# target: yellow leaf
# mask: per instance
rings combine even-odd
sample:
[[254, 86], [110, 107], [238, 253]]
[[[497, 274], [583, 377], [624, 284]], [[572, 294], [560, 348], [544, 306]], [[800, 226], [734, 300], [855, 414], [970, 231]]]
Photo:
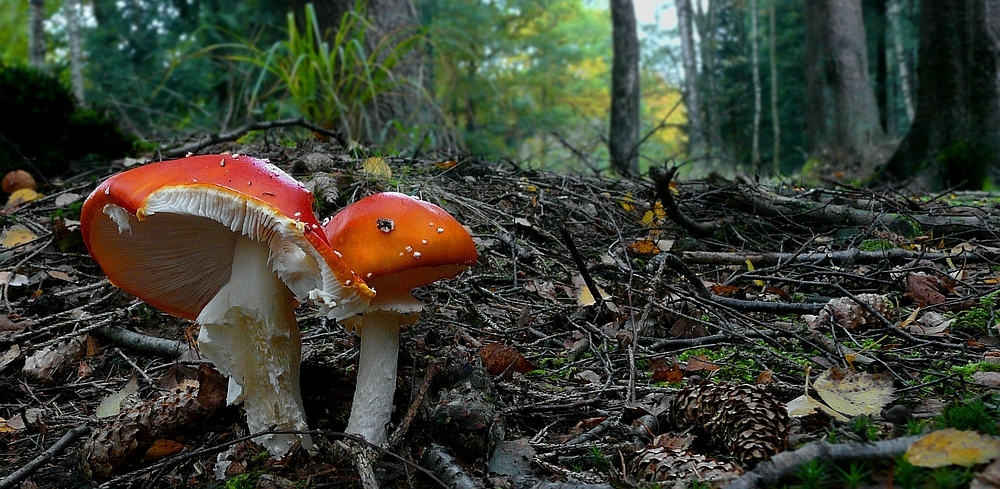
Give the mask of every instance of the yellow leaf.
[[7, 248], [11, 248], [15, 246], [35, 240], [37, 236], [25, 226], [20, 224], [16, 224], [6, 229], [0, 237], [0, 246]]
[[652, 226], [662, 224], [666, 216], [665, 212], [660, 201], [656, 201], [652, 210], [646, 212], [640, 222], [643, 224]]
[[[745, 261], [749, 271], [753, 272], [755, 269], [750, 259], [748, 259]], [[754, 283], [758, 286], [762, 287], [766, 284], [761, 280], [753, 280]]]
[[38, 193], [31, 189], [25, 188], [14, 191], [9, 197], [6, 206], [8, 208], [17, 206], [29, 202], [40, 199], [43, 195]]
[[620, 204], [625, 211], [631, 211], [635, 209], [634, 201], [635, 201], [631, 192], [628, 192], [625, 197], [621, 198]]
[[[574, 284], [577, 288], [577, 298], [578, 306], [583, 307], [595, 304], [596, 301], [581, 275], [575, 275], [573, 279]], [[611, 298], [610, 294], [603, 290], [602, 288], [598, 287], [598, 290], [604, 300], [607, 300]]]
[[371, 157], [364, 160], [362, 171], [369, 176], [382, 179], [388, 179], [392, 177], [392, 170], [382, 157]]
[[951, 428], [929, 433], [912, 444], [906, 452], [906, 460], [914, 466], [934, 468], [952, 465], [970, 466], [987, 462], [1000, 456], [1000, 439], [970, 431], [962, 431]]
[[790, 417], [799, 418], [807, 416], [814, 413], [818, 410], [827, 414], [839, 421], [846, 422], [850, 420], [848, 418], [819, 402], [807, 395], [802, 395], [786, 403], [786, 408]]
[[661, 250], [657, 247], [656, 243], [649, 239], [642, 239], [644, 240], [639, 240], [629, 245], [630, 249], [632, 249], [635, 253], [648, 255], [649, 254], [658, 254]]
[[894, 397], [894, 390], [891, 377], [860, 372], [844, 371], [834, 366], [825, 372], [813, 383], [813, 387], [827, 405], [846, 416], [871, 415], [879, 415], [883, 406], [892, 401]]

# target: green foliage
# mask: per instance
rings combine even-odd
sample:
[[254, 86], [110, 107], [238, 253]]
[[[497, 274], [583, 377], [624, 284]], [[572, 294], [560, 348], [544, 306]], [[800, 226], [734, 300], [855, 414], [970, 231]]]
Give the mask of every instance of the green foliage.
[[257, 487], [257, 483], [259, 479], [259, 474], [251, 472], [247, 472], [233, 477], [227, 480], [224, 485], [225, 489], [253, 489]]
[[851, 430], [859, 436], [864, 441], [873, 441], [879, 438], [880, 428], [878, 424], [872, 421], [872, 419], [864, 415], [855, 417], [851, 421]]
[[894, 481], [901, 489], [915, 489], [923, 486], [924, 477], [927, 470], [910, 464], [904, 454], [900, 454], [894, 458], [894, 464], [893, 471]]
[[929, 479], [933, 487], [941, 489], [956, 489], [968, 487], [975, 475], [971, 468], [965, 467], [948, 466], [934, 469], [930, 473]]
[[0, 64], [13, 64], [28, 59], [28, 44], [27, 27], [29, 22], [28, 7], [30, 2], [22, 1], [17, 1], [0, 10]]
[[0, 114], [6, 114], [0, 120], [0, 172], [4, 173], [15, 168], [31, 167], [36, 173], [53, 176], [70, 170], [70, 163], [91, 158], [121, 158], [130, 152], [133, 138], [124, 134], [117, 126], [116, 121], [106, 113], [78, 107], [72, 94], [56, 77], [29, 67], [0, 65]]
[[940, 428], [953, 428], [961, 430], [974, 430], [987, 435], [1000, 435], [998, 428], [1000, 424], [1000, 398], [995, 394], [990, 394], [971, 400], [957, 400], [949, 404], [935, 419], [935, 424]]
[[966, 330], [973, 334], [986, 332], [990, 326], [993, 317], [998, 295], [1000, 291], [995, 291], [980, 298], [978, 306], [962, 311], [957, 315], [955, 327], [957, 329]]
[[[306, 4], [303, 26], [300, 30], [293, 13], [287, 16], [287, 39], [274, 44], [268, 49], [262, 50], [252, 45], [245, 46], [250, 52], [249, 56], [236, 58], [261, 69], [261, 73], [251, 93], [250, 105], [252, 109], [265, 100], [287, 96], [294, 110], [316, 123], [328, 128], [344, 131], [349, 139], [365, 139], [379, 141], [386, 122], [378, 113], [382, 98], [409, 81], [393, 73], [393, 69], [407, 53], [419, 45], [420, 36], [416, 34], [381, 39], [371, 53], [366, 46], [366, 34], [372, 27], [360, 11], [360, 5], [344, 14], [338, 27], [326, 37], [322, 31], [312, 4]], [[269, 84], [265, 77], [269, 74], [276, 78], [276, 82]]]
[[875, 251], [886, 250], [894, 248], [893, 244], [885, 240], [879, 239], [865, 239], [858, 248], [862, 251]]
[[831, 465], [829, 461], [814, 458], [807, 463], [802, 465], [794, 471], [794, 476], [798, 481], [797, 487], [801, 487], [807, 489], [819, 488], [825, 485], [831, 480]]
[[834, 467], [837, 478], [843, 485], [849, 489], [856, 489], [871, 476], [872, 472], [863, 462], [852, 461], [848, 464], [847, 469], [842, 468], [838, 466]]

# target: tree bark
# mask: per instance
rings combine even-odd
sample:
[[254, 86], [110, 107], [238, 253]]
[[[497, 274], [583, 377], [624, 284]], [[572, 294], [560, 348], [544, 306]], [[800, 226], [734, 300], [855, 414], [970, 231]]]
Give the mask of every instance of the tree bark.
[[685, 86], [684, 97], [688, 120], [688, 159], [695, 160], [705, 156], [704, 127], [702, 122], [697, 83], [697, 69], [692, 28], [692, 10], [690, 0], [676, 0], [678, 26], [680, 33]]
[[762, 94], [759, 65], [758, 32], [758, 23], [757, 0], [750, 0], [749, 5], [751, 20], [751, 29], [750, 34], [752, 73], [754, 97], [754, 109], [752, 135], [752, 148], [751, 161], [754, 168], [759, 169], [761, 164], [760, 151], [760, 124], [762, 109]]
[[897, 68], [897, 73], [900, 80], [900, 88], [903, 99], [908, 122], [912, 122], [915, 116], [915, 107], [910, 82], [908, 65], [906, 57], [906, 53], [901, 30], [900, 13], [902, 0], [888, 0], [887, 15], [889, 26], [892, 33], [893, 41], [894, 55]]
[[29, 65], [38, 68], [44, 67], [46, 49], [44, 35], [44, 25], [45, 13], [44, 0], [29, 0]]
[[66, 14], [68, 46], [69, 46], [69, 57], [71, 72], [71, 87], [78, 103], [82, 106], [86, 104], [85, 97], [81, 40], [79, 34], [78, 10], [80, 6], [79, 0], [65, 0], [64, 7]]
[[[720, 140], [721, 130], [720, 120], [721, 114], [718, 103], [718, 90], [716, 72], [716, 51], [718, 47], [717, 36], [717, 13], [720, 0], [707, 0], [695, 2], [696, 9], [693, 14], [694, 22], [700, 41], [698, 49], [702, 62], [702, 71], [699, 76], [701, 91], [697, 94], [700, 102], [701, 110], [700, 115], [703, 146], [706, 158], [713, 162], [719, 156], [724, 159], [726, 151], [722, 147], [724, 142]], [[702, 8], [706, 3], [707, 9]]]
[[610, 5], [613, 30], [613, 54], [611, 100], [611, 116], [609, 134], [609, 149], [612, 167], [622, 175], [639, 175], [638, 149], [640, 86], [638, 65], [640, 49], [637, 36], [635, 8], [632, 0], [611, 0]]
[[896, 181], [916, 177], [921, 185], [932, 188], [955, 187], [962, 189], [981, 189], [987, 177], [987, 171], [1000, 167], [1000, 93], [998, 89], [1000, 62], [1000, 0], [976, 0], [949, 2], [920, 0], [920, 34], [916, 113], [910, 130], [880, 176], [880, 181]]
[[773, 129], [773, 172], [780, 175], [781, 169], [781, 161], [780, 157], [781, 141], [781, 133], [778, 100], [779, 95], [776, 47], [776, 6], [777, 0], [771, 0], [769, 11], [769, 49], [771, 84], [771, 109]]
[[860, 0], [808, 0], [806, 4], [807, 81], [809, 94], [809, 104], [807, 120], [807, 131], [811, 153], [815, 156], [833, 160], [840, 164], [857, 162], [866, 155], [868, 149], [884, 140], [874, 92], [869, 79], [866, 40]]

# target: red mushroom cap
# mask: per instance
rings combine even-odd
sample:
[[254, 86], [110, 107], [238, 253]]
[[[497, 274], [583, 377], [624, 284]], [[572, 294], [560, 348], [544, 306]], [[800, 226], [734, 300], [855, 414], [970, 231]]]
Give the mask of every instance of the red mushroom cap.
[[95, 189], [86, 202], [81, 213], [81, 229], [86, 247], [114, 284], [167, 313], [194, 320], [219, 289], [229, 281], [234, 259], [223, 251], [241, 234], [270, 245], [274, 269], [299, 300], [313, 299], [335, 311], [331, 315], [343, 317], [356, 313], [374, 294], [332, 251], [312, 211], [313, 195], [298, 182], [269, 162], [246, 156], [228, 155], [203, 155], [145, 165], [111, 177]]
[[440, 279], [452, 278], [477, 262], [477, 251], [470, 235], [455, 218], [439, 207], [401, 193], [388, 192], [371, 195], [343, 209], [323, 227], [334, 251], [348, 263], [354, 272], [376, 290], [376, 300], [383, 302], [390, 299], [385, 296], [406, 293], [412, 288], [428, 284]]

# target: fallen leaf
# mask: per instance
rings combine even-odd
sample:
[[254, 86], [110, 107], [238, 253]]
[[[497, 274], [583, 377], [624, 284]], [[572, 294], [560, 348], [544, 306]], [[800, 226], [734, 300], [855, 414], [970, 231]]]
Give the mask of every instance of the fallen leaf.
[[675, 383], [683, 380], [684, 372], [676, 361], [664, 358], [655, 358], [650, 363], [650, 369], [652, 373], [652, 378], [654, 382], [660, 382]]
[[558, 302], [556, 292], [558, 291], [552, 281], [547, 281], [532, 279], [525, 282], [525, 287], [528, 291], [533, 292], [544, 298], [548, 299], [554, 302]]
[[642, 255], [658, 254], [661, 251], [657, 243], [652, 240], [647, 238], [636, 241], [629, 245], [629, 247], [634, 253]]
[[928, 311], [918, 320], [910, 322], [904, 329], [916, 335], [935, 336], [944, 336], [945, 333], [956, 320], [955, 318], [948, 318], [942, 314], [932, 311]]
[[7, 248], [12, 248], [21, 244], [27, 243], [37, 239], [37, 236], [25, 226], [20, 224], [17, 224], [5, 229], [2, 235], [0, 235], [0, 246]]
[[786, 403], [786, 408], [790, 417], [796, 418], [800, 418], [808, 416], [820, 411], [827, 414], [837, 420], [843, 422], [849, 421], [848, 418], [827, 406], [807, 395], [802, 395]]
[[705, 370], [713, 371], [721, 368], [720, 366], [710, 361], [705, 356], [701, 355], [702, 356], [692, 356], [688, 359], [686, 371], [691, 372]]
[[184, 447], [184, 445], [173, 440], [161, 439], [156, 439], [143, 456], [142, 463], [151, 463], [163, 458], [180, 452]]
[[102, 400], [95, 413], [98, 418], [105, 418], [118, 415], [121, 411], [122, 402], [130, 395], [138, 392], [137, 378], [134, 375], [127, 384], [122, 389], [115, 393], [109, 395]]
[[498, 343], [494, 343], [484, 346], [479, 352], [479, 356], [482, 358], [488, 373], [495, 376], [505, 372], [509, 369], [523, 374], [529, 372], [540, 369], [531, 363], [512, 347]]
[[20, 347], [16, 344], [14, 344], [2, 355], [0, 355], [0, 369], [1, 371], [4, 367], [20, 357], [21, 353]]
[[915, 466], [932, 468], [953, 465], [959, 465], [967, 467], [987, 462], [1000, 456], [1000, 439], [978, 433], [974, 431], [965, 431], [950, 428], [933, 432], [919, 439], [910, 446], [905, 455], [908, 462]]
[[9, 209], [15, 208], [23, 204], [42, 198], [44, 196], [28, 188], [22, 188], [11, 193], [5, 206]]
[[64, 207], [75, 202], [79, 201], [82, 197], [80, 194], [70, 193], [59, 194], [55, 199], [55, 205], [58, 207]]
[[[589, 306], [595, 304], [596, 301], [581, 275], [579, 273], [573, 277], [573, 282], [577, 289], [577, 302], [578, 306], [583, 307]], [[609, 300], [612, 296], [598, 286], [598, 291], [604, 300]]]
[[912, 273], [907, 276], [907, 292], [903, 295], [921, 304], [934, 305], [939, 304], [945, 300], [945, 296], [938, 291], [939, 280], [934, 276], [923, 274]]
[[55, 270], [51, 270], [47, 272], [49, 276], [61, 280], [68, 282], [76, 282], [77, 278], [66, 273], [61, 271]]
[[384, 159], [380, 157], [371, 157], [364, 160], [362, 164], [362, 172], [369, 176], [387, 180], [392, 177], [392, 171]]
[[[750, 259], [747, 259], [745, 263], [746, 263], [748, 270], [748, 271], [752, 272], [755, 271], [755, 267], [753, 265]], [[760, 280], [753, 280], [754, 283], [758, 286], [762, 287], [765, 285], [764, 281]]]
[[863, 372], [844, 371], [836, 367], [832, 367], [819, 376], [813, 384], [814, 388], [826, 404], [836, 411], [848, 416], [868, 415], [872, 416], [879, 415], [883, 407], [894, 399], [894, 390], [891, 377], [882, 375], [874, 375]]
[[0, 273], [0, 285], [5, 284], [12, 286], [20, 286], [27, 285], [29, 281], [27, 276], [20, 274], [15, 274], [12, 279], [10, 272], [6, 271]]

